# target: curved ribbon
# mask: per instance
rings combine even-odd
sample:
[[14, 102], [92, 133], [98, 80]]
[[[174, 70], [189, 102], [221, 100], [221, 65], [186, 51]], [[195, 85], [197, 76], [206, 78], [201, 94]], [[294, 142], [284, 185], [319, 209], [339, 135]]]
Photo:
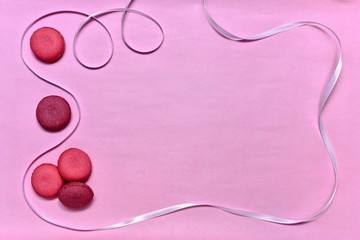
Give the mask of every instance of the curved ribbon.
[[[142, 12], [135, 10], [127, 8], [131, 2], [130, 0], [126, 8], [115, 8], [101, 11], [88, 15], [86, 19], [80, 24], [74, 36], [73, 41], [73, 49], [74, 55], [76, 59], [80, 64], [86, 68], [91, 69], [99, 69], [107, 65], [111, 61], [114, 51], [114, 43], [111, 35], [107, 28], [97, 20], [97, 17], [108, 14], [113, 13], [119, 12], [123, 13], [121, 24], [122, 28], [121, 32], [123, 41], [126, 46], [131, 50], [137, 53], [146, 54], [151, 53], [159, 49], [162, 45], [164, 41], [164, 32], [161, 26], [155, 19], [148, 15]], [[104, 27], [108, 34], [110, 38], [112, 47], [111, 53], [107, 60], [102, 64], [98, 66], [91, 66], [86, 64], [81, 61], [78, 55], [77, 50], [77, 41], [80, 33], [83, 28], [92, 20], [96, 20], [98, 22]], [[150, 50], [146, 51], [141, 51], [132, 47], [127, 41], [124, 35], [124, 25], [125, 17], [126, 13], [130, 13], [139, 15], [151, 21], [158, 27], [160, 31], [162, 36], [161, 40], [157, 46]]]
[[[328, 81], [320, 99], [318, 117], [318, 124], [320, 133], [331, 161], [335, 178], [331, 194], [326, 203], [317, 211], [307, 218], [301, 219], [289, 219], [247, 210], [236, 209], [218, 205], [202, 203], [183, 203], [167, 207], [141, 215], [110, 225], [102, 226], [95, 228], [78, 228], [57, 222], [44, 216], [32, 206], [26, 194], [25, 187], [25, 180], [32, 165], [41, 157], [59, 146], [67, 140], [75, 131], [80, 121], [81, 114], [79, 105], [74, 95], [62, 87], [42, 77], [38, 74], [28, 65], [23, 56], [22, 51], [23, 41], [26, 34], [30, 28], [32, 26], [41, 19], [55, 14], [64, 13], [73, 13], [82, 15], [87, 17], [79, 27], [74, 37], [74, 53], [75, 57], [80, 64], [87, 68], [96, 69], [103, 67], [110, 61], [113, 54], [114, 47], [111, 35], [107, 28], [96, 18], [101, 15], [114, 12], [122, 12], [123, 14], [121, 21], [122, 31], [122, 38], [125, 45], [135, 52], [140, 53], [150, 53], [157, 50], [163, 42], [164, 38], [164, 34], [160, 25], [156, 20], [141, 12], [129, 9], [133, 0], [128, 0], [125, 8], [118, 8], [101, 11], [90, 15], [74, 11], [62, 11], [50, 13], [43, 16], [32, 22], [26, 29], [21, 40], [21, 58], [28, 69], [39, 78], [44, 81], [67, 92], [75, 101], [77, 105], [79, 114], [79, 118], [75, 127], [67, 137], [58, 144], [38, 156], [29, 166], [26, 170], [24, 175], [22, 184], [23, 194], [26, 202], [35, 214], [45, 221], [56, 226], [70, 230], [81, 231], [95, 231], [108, 230], [120, 228], [130, 225], [170, 214], [182, 210], [197, 207], [209, 207], [218, 209], [233, 214], [240, 216], [269, 222], [278, 224], [289, 225], [299, 224], [309, 222], [318, 218], [329, 208], [333, 201], [337, 190], [339, 180], [338, 171], [337, 160], [323, 121], [323, 111], [334, 88], [339, 78], [342, 67], [342, 49], [340, 40], [336, 33], [328, 27], [320, 23], [305, 21], [291, 23], [276, 27], [251, 37], [243, 38], [237, 36], [231, 33], [219, 25], [211, 16], [206, 5], [206, 0], [203, 0], [204, 11], [209, 23], [214, 29], [218, 33], [229, 40], [241, 42], [258, 41], [299, 27], [308, 26], [315, 27], [328, 34], [337, 43], [337, 63], [332, 75]], [[78, 35], [82, 28], [91, 20], [94, 20], [102, 26], [110, 37], [113, 49], [111, 55], [105, 63], [99, 66], [89, 66], [83, 63], [79, 58], [76, 52], [76, 44]], [[126, 15], [128, 12], [141, 15], [154, 22], [160, 29], [163, 35], [161, 43], [155, 48], [149, 51], [140, 51], [130, 46], [125, 37], [123, 28]]]

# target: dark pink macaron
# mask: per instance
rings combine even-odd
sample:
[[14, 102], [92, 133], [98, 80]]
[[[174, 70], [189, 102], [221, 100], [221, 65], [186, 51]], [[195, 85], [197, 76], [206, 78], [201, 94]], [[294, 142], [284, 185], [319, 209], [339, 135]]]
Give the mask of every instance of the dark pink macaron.
[[49, 131], [59, 131], [65, 128], [69, 123], [71, 119], [71, 109], [69, 103], [63, 98], [59, 96], [52, 95], [44, 98], [39, 102], [36, 111], [36, 116], [39, 123], [43, 128]]
[[70, 208], [77, 209], [86, 207], [92, 200], [94, 196], [94, 194], [92, 190], [87, 184], [80, 182], [70, 182], [62, 187], [59, 191], [58, 198], [63, 205]]
[[53, 28], [49, 27], [42, 27], [33, 33], [30, 39], [30, 46], [35, 56], [41, 61], [47, 63], [53, 63], [59, 60], [63, 56], [65, 49], [65, 42], [63, 37], [59, 31]]
[[31, 181], [32, 186], [34, 190], [39, 196], [50, 199], [57, 197], [59, 191], [62, 186], [63, 186], [64, 182], [60, 175], [56, 166], [52, 164], [44, 163], [46, 164], [42, 164], [36, 168], [32, 174]]
[[91, 160], [89, 156], [83, 151], [77, 148], [70, 148], [63, 152], [60, 156], [58, 162], [58, 167], [60, 175], [66, 180], [69, 181], [85, 182], [89, 178], [91, 174], [92, 168]]

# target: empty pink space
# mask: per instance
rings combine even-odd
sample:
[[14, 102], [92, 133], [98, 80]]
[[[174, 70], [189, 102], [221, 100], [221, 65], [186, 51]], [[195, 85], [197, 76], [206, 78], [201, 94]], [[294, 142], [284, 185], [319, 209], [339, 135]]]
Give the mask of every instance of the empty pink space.
[[[309, 27], [299, 28], [265, 40], [251, 43], [232, 42], [218, 35], [208, 23], [200, 1], [135, 0], [131, 7], [154, 17], [163, 27], [166, 40], [160, 49], [149, 55], [136, 54], [125, 46], [121, 38], [120, 13], [101, 17], [113, 36], [115, 49], [112, 61], [104, 68], [97, 70], [87, 70], [77, 63], [73, 55], [73, 36], [83, 17], [72, 14], [59, 15], [41, 20], [25, 37], [23, 48], [25, 58], [38, 73], [72, 92], [79, 101], [82, 117], [79, 127], [72, 137], [58, 148], [41, 157], [30, 170], [43, 163], [57, 164], [59, 155], [68, 148], [84, 149], [91, 156], [92, 172], [87, 183], [96, 194], [89, 207], [76, 211], [63, 207], [57, 199], [45, 201], [32, 191], [30, 175], [26, 179], [25, 190], [37, 211], [56, 222], [75, 227], [98, 227], [116, 223], [144, 213], [175, 204], [186, 202], [209, 203], [262, 212], [286, 218], [306, 218], [319, 209], [328, 199], [334, 179], [330, 161], [318, 131], [317, 118], [320, 95], [333, 67], [336, 49], [333, 41], [319, 30]], [[360, 235], [359, 224], [359, 153], [360, 113], [357, 103], [360, 99], [359, 45], [360, 35], [358, 28], [360, 5], [358, 1], [323, 0], [313, 1], [208, 0], [208, 8], [213, 17], [228, 30], [240, 36], [249, 36], [281, 24], [302, 20], [317, 21], [327, 25], [337, 32], [343, 43], [344, 65], [340, 80], [326, 109], [324, 119], [339, 162], [340, 184], [333, 204], [326, 213], [314, 222], [296, 226], [283, 226], [235, 216], [212, 208], [194, 208], [116, 230], [96, 232], [77, 232], [56, 227], [43, 221], [33, 213], [24, 200], [21, 187], [24, 172], [35, 157], [58, 143], [68, 135], [75, 126], [78, 115], [76, 104], [68, 94], [40, 80], [27, 69], [20, 58], [20, 42], [23, 31], [37, 17], [53, 11], [68, 9], [90, 13], [106, 9], [124, 7], [126, 1], [13, 1], [1, 0], [1, 41], [0, 120], [0, 191], [0, 239], [179, 239], [356, 239]], [[36, 121], [36, 104], [47, 95], [60, 95], [68, 100], [73, 113], [69, 125], [59, 133], [45, 131]], [[29, 40], [33, 31], [44, 26], [53, 27], [60, 31], [66, 42], [66, 51], [59, 61], [50, 65], [39, 62], [31, 52]], [[90, 23], [79, 37], [78, 48], [81, 59], [90, 64], [98, 64], [105, 60], [111, 51], [111, 43], [103, 29], [94, 23]], [[141, 49], [153, 48], [161, 38], [159, 30], [150, 22], [138, 16], [129, 15], [125, 23], [125, 35], [132, 45]]]

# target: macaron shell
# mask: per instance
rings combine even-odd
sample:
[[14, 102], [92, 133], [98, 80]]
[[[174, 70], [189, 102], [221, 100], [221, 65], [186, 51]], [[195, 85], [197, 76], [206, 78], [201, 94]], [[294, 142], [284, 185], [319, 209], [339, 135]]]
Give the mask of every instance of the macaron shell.
[[70, 182], [62, 187], [59, 192], [58, 197], [58, 198], [63, 205], [69, 208], [78, 209], [86, 207], [89, 203], [93, 200], [94, 194], [92, 190], [87, 184], [80, 182]]
[[45, 129], [49, 131], [59, 131], [63, 129], [70, 123], [71, 117], [71, 109], [69, 103], [63, 98], [59, 96], [51, 95], [42, 99], [38, 104], [36, 111], [36, 117], [40, 125]]
[[59, 31], [53, 28], [49, 27], [42, 27], [33, 33], [30, 39], [30, 46], [35, 56], [41, 61], [45, 63], [53, 63], [59, 60], [63, 56], [65, 49], [65, 42], [63, 37]]
[[58, 167], [60, 175], [66, 180], [69, 181], [85, 182], [90, 177], [92, 170], [92, 166], [90, 158], [85, 152], [79, 149], [75, 148], [70, 148], [63, 152], [60, 156], [58, 162]]
[[40, 196], [49, 199], [56, 198], [60, 189], [64, 184], [64, 182], [60, 175], [56, 166], [51, 164], [42, 164], [36, 168], [32, 174], [31, 181], [32, 186], [35, 192]]

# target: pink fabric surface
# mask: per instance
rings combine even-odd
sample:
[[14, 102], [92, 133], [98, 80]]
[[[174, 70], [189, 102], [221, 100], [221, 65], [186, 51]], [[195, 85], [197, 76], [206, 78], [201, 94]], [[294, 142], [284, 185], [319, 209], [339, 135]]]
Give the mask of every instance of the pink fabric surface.
[[[287, 218], [305, 218], [320, 208], [329, 196], [334, 179], [330, 163], [317, 128], [318, 99], [335, 61], [335, 46], [330, 38], [318, 30], [310, 27], [303, 27], [266, 40], [252, 43], [231, 42], [217, 35], [207, 22], [200, 1], [147, 1], [135, 0], [132, 7], [153, 16], [164, 27], [165, 43], [159, 50], [149, 55], [136, 54], [125, 47], [120, 36], [120, 13], [100, 18], [109, 28], [115, 40], [115, 53], [111, 63], [103, 69], [92, 71], [82, 68], [75, 60], [72, 53], [72, 37], [83, 18], [72, 15], [55, 16], [41, 21], [36, 27], [49, 26], [57, 28], [65, 37], [67, 48], [63, 58], [55, 64], [47, 65], [37, 62], [31, 53], [27, 42], [35, 26], [25, 40], [25, 57], [40, 74], [71, 91], [79, 100], [82, 112], [82, 120], [77, 132], [59, 148], [41, 158], [35, 166], [45, 162], [56, 163], [61, 152], [70, 147], [80, 148], [89, 154], [93, 162], [93, 172], [88, 182], [96, 194], [91, 207], [81, 211], [70, 211], [61, 206], [57, 200], [44, 200], [34, 195], [27, 177], [27, 192], [36, 209], [53, 220], [76, 227], [95, 227], [115, 223], [143, 213], [182, 202], [204, 202], [263, 212]], [[231, 1], [209, 0], [209, 11], [226, 29], [241, 36], [248, 36], [280, 24], [301, 20], [318, 21], [327, 25], [337, 32], [342, 41], [344, 49], [344, 66], [340, 81], [325, 112], [325, 122], [339, 161], [340, 181], [339, 191], [331, 208], [320, 218], [312, 223], [295, 226], [283, 226], [239, 217], [209, 208], [198, 208], [187, 210], [117, 230], [97, 232], [76, 232], [55, 227], [41, 220], [29, 208], [22, 197], [21, 184], [23, 173], [34, 158], [63, 139], [73, 128], [77, 117], [75, 104], [67, 94], [39, 80], [23, 64], [19, 55], [20, 38], [27, 25], [36, 18], [51, 11], [70, 9], [90, 13], [105, 9], [124, 6], [125, 1], [43, 1], [1, 1], [1, 66], [0, 177], [0, 235], [2, 239], [268, 239], [356, 239], [360, 234], [359, 148], [356, 147], [360, 130], [360, 113], [356, 103], [359, 99], [359, 48], [360, 33], [358, 29], [360, 5], [359, 1], [321, 0], [267, 1], [253, 0]], [[70, 126], [60, 133], [48, 133], [41, 129], [36, 120], [35, 113], [36, 105], [43, 97], [55, 93], [69, 100], [74, 114]], [[96, 63], [105, 59], [109, 51], [109, 43], [103, 31], [95, 24], [91, 24], [79, 38], [79, 52], [85, 62]], [[126, 24], [126, 35], [134, 45], [143, 48], [154, 46], [160, 38], [159, 32], [152, 24], [140, 17], [129, 15]]]

